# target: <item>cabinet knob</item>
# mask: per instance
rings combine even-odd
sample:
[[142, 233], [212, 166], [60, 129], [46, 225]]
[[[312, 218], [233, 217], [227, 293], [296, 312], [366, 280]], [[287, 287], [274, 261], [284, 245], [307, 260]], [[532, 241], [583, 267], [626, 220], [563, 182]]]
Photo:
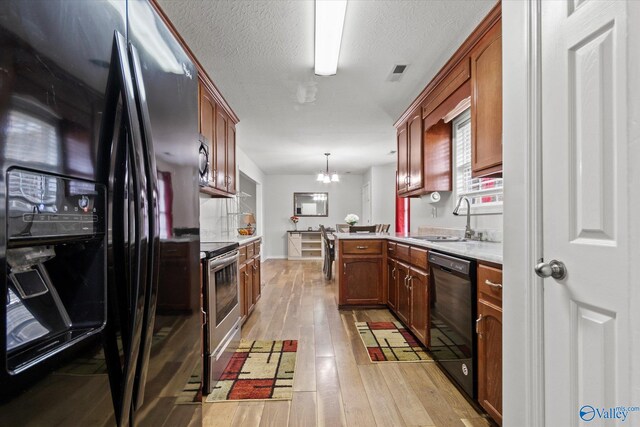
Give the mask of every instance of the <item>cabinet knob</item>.
[[367, 246], [356, 246], [356, 249], [362, 249], [360, 250], [366, 249], [369, 247]]

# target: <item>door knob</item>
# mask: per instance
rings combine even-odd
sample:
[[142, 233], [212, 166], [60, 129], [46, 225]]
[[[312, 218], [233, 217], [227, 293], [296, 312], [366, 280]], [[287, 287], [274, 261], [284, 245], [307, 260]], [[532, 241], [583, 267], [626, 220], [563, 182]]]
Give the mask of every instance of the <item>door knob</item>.
[[566, 266], [562, 261], [553, 260], [548, 263], [540, 262], [535, 267], [535, 272], [539, 277], [544, 278], [553, 277], [554, 279], [561, 280], [565, 278], [567, 274]]

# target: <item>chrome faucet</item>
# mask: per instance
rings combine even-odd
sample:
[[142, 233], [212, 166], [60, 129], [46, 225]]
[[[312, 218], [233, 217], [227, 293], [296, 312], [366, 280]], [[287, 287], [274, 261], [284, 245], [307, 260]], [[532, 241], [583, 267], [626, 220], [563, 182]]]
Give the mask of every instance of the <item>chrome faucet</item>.
[[463, 200], [465, 200], [467, 205], [466, 221], [465, 236], [466, 239], [471, 239], [475, 234], [470, 225], [470, 203], [469, 199], [465, 196], [461, 196], [453, 212], [454, 215], [459, 216], [459, 212], [460, 206]]

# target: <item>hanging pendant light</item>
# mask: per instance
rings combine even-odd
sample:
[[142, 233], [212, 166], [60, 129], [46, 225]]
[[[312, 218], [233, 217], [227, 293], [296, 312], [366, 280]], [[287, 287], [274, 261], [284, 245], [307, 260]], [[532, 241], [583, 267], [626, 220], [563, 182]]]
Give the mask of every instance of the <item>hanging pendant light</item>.
[[325, 171], [321, 171], [317, 176], [317, 181], [319, 182], [328, 183], [335, 182], [339, 182], [339, 176], [336, 170], [331, 175], [329, 172], [328, 159], [330, 155], [330, 153], [323, 153], [326, 157], [326, 167]]

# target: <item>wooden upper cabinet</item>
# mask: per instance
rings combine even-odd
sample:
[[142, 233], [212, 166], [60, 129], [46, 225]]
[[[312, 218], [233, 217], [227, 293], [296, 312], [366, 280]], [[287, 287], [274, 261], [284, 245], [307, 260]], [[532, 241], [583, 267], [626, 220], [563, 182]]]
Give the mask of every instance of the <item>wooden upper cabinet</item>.
[[236, 194], [236, 137], [235, 124], [229, 119], [227, 130], [226, 162], [226, 167], [228, 179], [227, 190], [230, 194]]
[[398, 194], [404, 194], [407, 190], [407, 186], [409, 173], [408, 156], [408, 148], [407, 127], [405, 122], [397, 130], [397, 190]]
[[199, 130], [209, 143], [209, 155], [210, 175], [208, 187], [201, 187], [201, 192], [217, 197], [228, 197], [234, 195], [236, 191], [236, 138], [235, 123], [223, 107], [218, 103], [206, 84], [200, 81], [199, 90]]
[[424, 131], [424, 149], [425, 153], [424, 158], [425, 163], [424, 168], [424, 188], [426, 192], [441, 191], [451, 191], [452, 187], [452, 130], [451, 123], [446, 123], [442, 120], [441, 120]]
[[500, 173], [502, 169], [502, 58], [501, 21], [499, 20], [482, 38], [475, 47], [471, 54], [471, 115], [472, 137], [472, 173], [473, 177]]
[[472, 162], [473, 176], [495, 175], [502, 172], [502, 102], [501, 3], [497, 2], [494, 7], [399, 118], [395, 123], [398, 141], [398, 160], [397, 193], [402, 197], [415, 197], [435, 191], [452, 191], [451, 125], [444, 123], [443, 119], [466, 99], [471, 98], [472, 130]]
[[407, 189], [409, 191], [421, 189], [423, 185], [423, 160], [422, 123], [422, 119], [421, 108], [417, 108], [410, 117], [407, 124], [408, 132], [408, 153], [409, 175]]
[[[199, 87], [199, 133], [205, 138], [209, 151], [209, 164], [210, 166], [214, 164], [214, 152], [213, 148], [214, 140], [214, 120], [215, 104], [209, 94], [201, 84]], [[214, 176], [209, 175], [210, 185], [213, 185]]]
[[397, 152], [398, 158], [397, 191], [399, 195], [419, 195], [423, 187], [423, 171], [424, 167], [422, 125], [422, 121], [421, 108], [416, 108], [410, 116], [407, 121], [397, 128]]
[[200, 115], [199, 124], [199, 133], [205, 137], [210, 145], [213, 141], [214, 129], [213, 123], [214, 117], [215, 104], [205, 89], [200, 84], [199, 91], [199, 111]]
[[227, 131], [229, 119], [225, 112], [220, 108], [216, 108], [215, 123], [216, 134], [215, 151], [215, 164], [213, 172], [216, 177], [215, 184], [216, 188], [227, 192], [228, 175], [227, 174]]

